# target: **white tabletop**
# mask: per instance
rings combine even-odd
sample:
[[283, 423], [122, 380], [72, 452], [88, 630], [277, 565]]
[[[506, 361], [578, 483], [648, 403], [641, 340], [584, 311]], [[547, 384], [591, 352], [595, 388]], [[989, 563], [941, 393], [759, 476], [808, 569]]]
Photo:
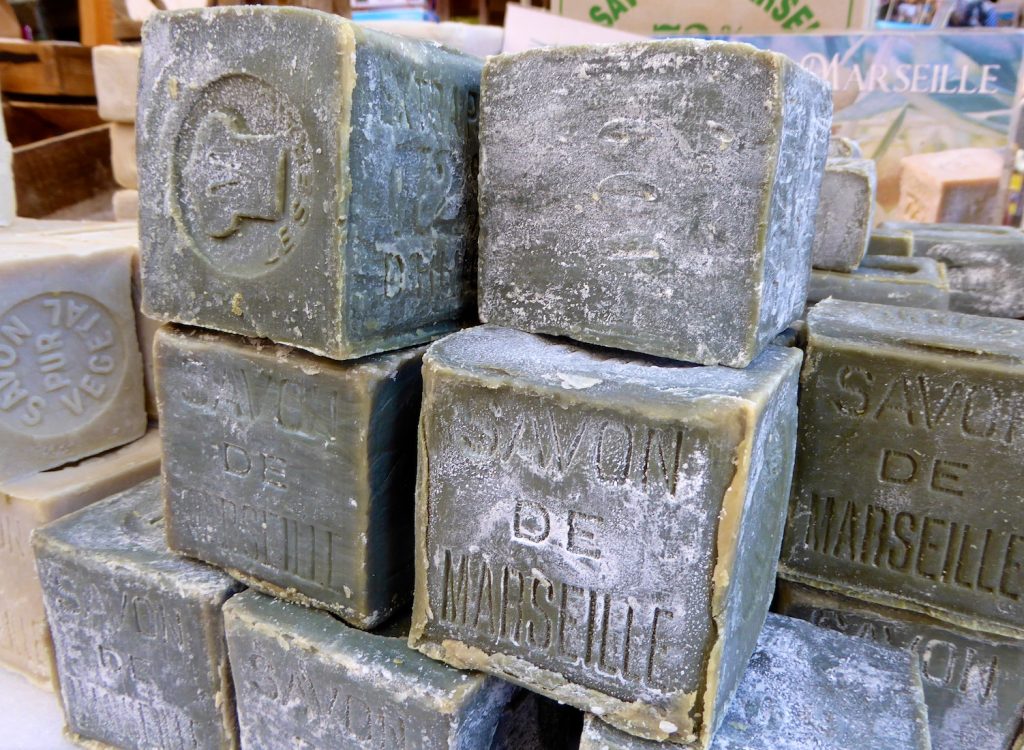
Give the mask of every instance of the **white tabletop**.
[[0, 750], [74, 750], [75, 746], [62, 737], [63, 717], [57, 697], [54, 693], [37, 688], [19, 675], [0, 668]]

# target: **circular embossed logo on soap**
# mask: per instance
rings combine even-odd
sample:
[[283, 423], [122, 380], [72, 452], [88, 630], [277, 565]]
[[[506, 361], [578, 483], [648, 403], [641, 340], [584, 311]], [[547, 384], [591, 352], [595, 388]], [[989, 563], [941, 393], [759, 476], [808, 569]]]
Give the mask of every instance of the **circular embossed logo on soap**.
[[310, 217], [314, 175], [311, 148], [299, 112], [281, 91], [250, 74], [231, 74], [215, 80], [195, 93], [178, 130], [174, 145], [171, 194], [174, 218], [186, 242], [220, 273], [249, 279], [278, 269], [301, 243]]
[[18, 303], [0, 315], [0, 424], [13, 431], [37, 437], [54, 437], [72, 433], [88, 424], [104, 410], [117, 393], [124, 368], [124, 352], [121, 332], [109, 311], [95, 299], [76, 293], [41, 294]]

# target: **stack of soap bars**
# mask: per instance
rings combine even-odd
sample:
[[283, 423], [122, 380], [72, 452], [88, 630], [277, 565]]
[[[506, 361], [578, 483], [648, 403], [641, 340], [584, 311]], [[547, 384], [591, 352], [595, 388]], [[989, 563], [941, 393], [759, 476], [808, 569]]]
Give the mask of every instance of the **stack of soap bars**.
[[[868, 246], [872, 180], [851, 153], [827, 163], [832, 102], [827, 86], [783, 56], [738, 43], [678, 40], [541, 50], [480, 60], [435, 44], [383, 34], [316, 11], [245, 6], [154, 14], [144, 28], [137, 115], [142, 311], [162, 324], [153, 344], [162, 475], [36, 530], [33, 539], [69, 736], [90, 747], [537, 750], [688, 747], [697, 750], [926, 750], [947, 724], [983, 725], [1007, 743], [1020, 726], [1020, 685], [988, 680], [980, 648], [997, 649], [1000, 669], [1018, 654], [1024, 537], [1019, 535], [1023, 324], [858, 302], [824, 301], [809, 313], [807, 355], [778, 336], [805, 312], [813, 258], [852, 253], [841, 270], [849, 276]], [[928, 626], [976, 660], [959, 672], [969, 694], [992, 696], [985, 709], [929, 686], [940, 665], [914, 633]], [[824, 177], [863, 179], [866, 192], [850, 218], [820, 220]], [[879, 645], [862, 637], [854, 618], [888, 617], [908, 634]], [[770, 615], [778, 571], [790, 582]], [[89, 445], [113, 431], [94, 423]]]

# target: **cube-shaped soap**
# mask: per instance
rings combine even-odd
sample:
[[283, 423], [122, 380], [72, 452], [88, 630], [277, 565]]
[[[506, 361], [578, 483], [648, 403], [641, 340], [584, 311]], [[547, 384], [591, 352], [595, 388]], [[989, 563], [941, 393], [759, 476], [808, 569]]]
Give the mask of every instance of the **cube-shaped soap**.
[[474, 313], [477, 139], [480, 61], [432, 43], [410, 40], [365, 29], [335, 15], [294, 8], [238, 7], [155, 15], [145, 24], [137, 127], [145, 309], [155, 318], [286, 342], [333, 358], [348, 359], [423, 342], [454, 329]]
[[913, 234], [910, 230], [903, 228], [892, 228], [883, 226], [872, 229], [867, 248], [867, 255], [897, 256], [904, 257], [913, 255]]
[[1024, 455], [1024, 322], [827, 299], [809, 312], [807, 354], [801, 381], [799, 447], [780, 576], [875, 602], [914, 610], [969, 628], [1024, 638], [1024, 485], [1020, 482]]
[[97, 747], [156, 748], [175, 750], [223, 750], [236, 746], [234, 706], [221, 609], [224, 602], [241, 587], [235, 581], [211, 567], [171, 554], [165, 546], [159, 480], [153, 479], [35, 531], [33, 541], [53, 643], [68, 732], [79, 742]]
[[[930, 750], [927, 712], [923, 698], [920, 673], [915, 662], [897, 650], [818, 630], [799, 620], [772, 614], [768, 617], [754, 653], [726, 715], [724, 723], [711, 744], [711, 750], [896, 750]], [[580, 750], [668, 750], [678, 746], [638, 739], [613, 728], [591, 715], [585, 722]]]
[[29, 536], [36, 528], [112, 494], [122, 491], [159, 473], [159, 436], [154, 428], [144, 438], [107, 453], [58, 470], [44, 472], [0, 485], [0, 664], [24, 675], [31, 681], [45, 688], [54, 687], [49, 631], [45, 619], [43, 601]]
[[846, 272], [856, 269], [865, 255], [874, 221], [877, 182], [874, 160], [853, 158], [834, 158], [828, 160], [821, 185], [821, 192], [817, 213], [812, 251], [812, 267], [819, 269]]
[[287, 747], [328, 748], [415, 748], [419, 750], [485, 750], [489, 748], [504, 710], [515, 690], [510, 684], [484, 675], [457, 670], [429, 659], [410, 649], [402, 638], [372, 634], [349, 628], [323, 611], [306, 608], [250, 591], [233, 598], [225, 607], [224, 614], [242, 746], [254, 750], [276, 750]]
[[950, 288], [945, 265], [929, 258], [873, 255], [864, 258], [859, 267], [849, 273], [813, 269], [808, 290], [808, 303], [815, 303], [830, 297], [838, 299], [941, 310], [948, 310], [950, 306]]
[[85, 458], [142, 437], [147, 428], [143, 389], [143, 373], [132, 300], [132, 245], [117, 240], [107, 241], [100, 234], [90, 241], [68, 242], [41, 234], [12, 234], [0, 239], [0, 482]]
[[900, 163], [899, 212], [905, 220], [926, 223], [970, 223], [985, 224], [999, 222], [1002, 211], [999, 188], [1003, 173], [1005, 157], [1001, 151], [993, 148], [965, 148], [915, 154], [904, 157]]
[[901, 609], [883, 607], [781, 580], [777, 599], [780, 613], [810, 621], [821, 627], [903, 649], [913, 654], [919, 661], [928, 715], [933, 750], [963, 750], [967, 748], [1008, 748], [1020, 729], [1024, 708], [1024, 641], [959, 628], [929, 617]]
[[158, 398], [163, 442], [168, 541], [172, 549], [228, 569], [235, 576], [260, 590], [330, 610], [358, 627], [374, 627], [411, 599], [412, 581], [415, 458], [422, 347], [345, 363], [319, 358], [304, 352], [222, 334], [166, 328], [158, 332], [156, 343]]
[[425, 358], [416, 526], [416, 589], [410, 645], [457, 667], [485, 670], [573, 706], [600, 713], [611, 723], [647, 737], [696, 742], [716, 725], [754, 646], [774, 585], [774, 551], [779, 547], [795, 441], [795, 394], [801, 351], [771, 346], [745, 369], [694, 366], [645, 358], [622, 358], [511, 329], [481, 325], [434, 343]]
[[803, 310], [820, 183], [826, 155], [832, 106], [827, 86], [786, 57], [739, 43], [679, 40], [537, 50], [488, 58], [482, 83], [480, 202], [480, 317], [486, 322], [691, 362], [743, 367]]

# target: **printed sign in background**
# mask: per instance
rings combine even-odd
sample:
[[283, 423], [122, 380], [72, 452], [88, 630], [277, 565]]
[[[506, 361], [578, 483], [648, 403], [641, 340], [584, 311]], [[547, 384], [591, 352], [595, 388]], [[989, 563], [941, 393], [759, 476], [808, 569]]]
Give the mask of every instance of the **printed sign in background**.
[[875, 0], [758, 0], [614, 0], [551, 0], [551, 11], [567, 18], [597, 23], [603, 26], [648, 35], [697, 34], [763, 34], [863, 30], [871, 26]]

